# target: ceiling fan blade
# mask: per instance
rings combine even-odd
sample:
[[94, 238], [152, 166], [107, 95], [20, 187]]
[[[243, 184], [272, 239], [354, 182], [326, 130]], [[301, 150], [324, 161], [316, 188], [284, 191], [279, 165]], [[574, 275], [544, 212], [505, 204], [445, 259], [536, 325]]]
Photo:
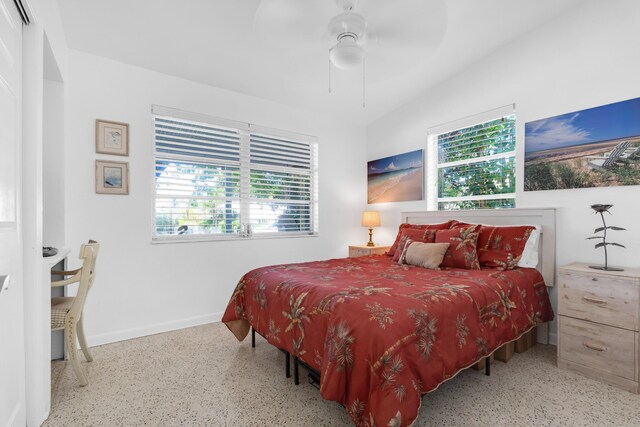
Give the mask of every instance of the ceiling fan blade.
[[361, 13], [365, 16], [369, 27], [380, 45], [393, 46], [400, 48], [417, 46], [421, 44], [433, 46], [441, 42], [445, 32], [447, 23], [447, 9], [443, 0], [396, 0], [392, 2], [379, 0], [364, 0], [360, 3], [362, 7]]
[[447, 25], [447, 10], [443, 0], [397, 0], [393, 2], [377, 0], [362, 0], [360, 4], [368, 23], [367, 37], [365, 41], [367, 68], [371, 81], [381, 81], [404, 73], [419, 64], [429, 59], [443, 40]]
[[428, 26], [421, 26], [394, 27], [387, 25], [380, 27], [371, 26], [371, 31], [375, 41], [372, 47], [392, 48], [416, 52], [430, 52], [440, 45], [446, 32], [447, 22], [443, 20]]
[[306, 43], [316, 43], [321, 40], [326, 33], [329, 20], [339, 12], [334, 2], [325, 0], [261, 0], [254, 16], [253, 28], [257, 36], [264, 40], [290, 45], [300, 45]]

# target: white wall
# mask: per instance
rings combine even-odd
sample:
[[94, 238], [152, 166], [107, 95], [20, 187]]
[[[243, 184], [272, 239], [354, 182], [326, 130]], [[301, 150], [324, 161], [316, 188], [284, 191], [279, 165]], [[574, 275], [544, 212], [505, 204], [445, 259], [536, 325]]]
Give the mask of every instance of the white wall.
[[[359, 226], [360, 213], [366, 203], [364, 128], [260, 99], [211, 87], [76, 51], [69, 51], [69, 78], [66, 83], [67, 108], [66, 183], [66, 215], [67, 244], [74, 249], [72, 264], [80, 244], [91, 237], [101, 243], [97, 278], [85, 308], [87, 334], [91, 345], [108, 342], [219, 319], [238, 280], [252, 268], [265, 265], [346, 256], [348, 244], [365, 240], [366, 231]], [[319, 167], [320, 237], [162, 244], [151, 244], [154, 171], [151, 104], [156, 104], [291, 131], [315, 135], [319, 137]], [[98, 158], [130, 162], [130, 196], [95, 195], [94, 161]], [[95, 154], [95, 127], [96, 118], [130, 123], [130, 154], [128, 158]]]
[[[599, 223], [588, 206], [593, 203], [613, 203], [611, 223], [629, 229], [616, 235], [614, 240], [627, 246], [627, 250], [615, 248], [610, 251], [610, 263], [626, 266], [640, 267], [640, 227], [638, 212], [640, 208], [640, 186], [530, 192], [523, 192], [524, 124], [530, 121], [640, 96], [640, 44], [640, 3], [635, 0], [618, 0], [610, 2], [590, 2], [516, 41], [452, 78], [423, 94], [419, 98], [373, 123], [367, 129], [367, 159], [371, 160], [420, 148], [426, 148], [428, 128], [512, 103], [516, 103], [518, 152], [517, 167], [517, 208], [557, 207], [557, 264], [561, 265], [575, 261], [601, 263], [604, 255], [585, 239]], [[381, 209], [384, 227], [377, 232], [379, 242], [392, 242], [400, 220], [399, 212], [406, 210], [426, 210], [424, 201], [370, 205], [370, 209]], [[551, 296], [555, 307], [556, 291]], [[552, 325], [552, 340], [556, 328]]]
[[42, 216], [43, 226], [42, 245], [47, 246], [61, 247], [65, 246], [64, 199], [64, 176], [65, 172], [64, 133], [64, 87], [63, 82], [45, 79], [43, 85], [43, 151], [42, 156], [43, 160], [42, 181]]

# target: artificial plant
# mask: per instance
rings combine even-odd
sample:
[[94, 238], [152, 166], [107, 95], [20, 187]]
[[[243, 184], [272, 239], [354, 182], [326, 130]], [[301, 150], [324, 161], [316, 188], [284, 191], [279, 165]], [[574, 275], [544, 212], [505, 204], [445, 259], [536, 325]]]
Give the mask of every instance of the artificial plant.
[[593, 233], [604, 233], [601, 235], [597, 235], [587, 238], [588, 240], [597, 239], [603, 240], [595, 245], [595, 249], [604, 248], [605, 261], [604, 266], [590, 266], [590, 268], [611, 271], [622, 271], [623, 269], [608, 266], [608, 257], [607, 246], [616, 246], [624, 248], [626, 247], [618, 243], [607, 242], [607, 230], [622, 231], [627, 229], [615, 226], [607, 226], [604, 216], [604, 212], [611, 214], [609, 210], [614, 205], [608, 204], [595, 204], [590, 206], [595, 212], [595, 213], [600, 215], [602, 220], [603, 226], [595, 229]]

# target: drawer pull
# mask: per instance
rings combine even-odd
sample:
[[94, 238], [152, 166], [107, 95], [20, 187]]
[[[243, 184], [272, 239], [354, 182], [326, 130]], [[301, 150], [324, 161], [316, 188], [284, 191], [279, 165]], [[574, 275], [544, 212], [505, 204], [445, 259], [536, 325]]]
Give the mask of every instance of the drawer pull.
[[593, 276], [592, 281], [598, 281], [598, 280], [595, 276], [594, 278]]
[[585, 342], [584, 344], [583, 342], [584, 347], [585, 347], [592, 350], [600, 352], [604, 352], [607, 351], [607, 348], [605, 347], [593, 345]]
[[583, 299], [588, 302], [590, 303], [602, 305], [606, 304], [607, 302], [603, 300], [586, 296], [583, 296]]

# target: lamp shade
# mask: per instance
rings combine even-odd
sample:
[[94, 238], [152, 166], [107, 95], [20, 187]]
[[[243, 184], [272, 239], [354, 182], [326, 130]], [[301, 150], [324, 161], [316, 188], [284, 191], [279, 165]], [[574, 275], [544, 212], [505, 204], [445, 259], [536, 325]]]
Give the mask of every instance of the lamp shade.
[[365, 227], [376, 227], [380, 226], [380, 216], [378, 211], [364, 211], [362, 215], [362, 226]]

